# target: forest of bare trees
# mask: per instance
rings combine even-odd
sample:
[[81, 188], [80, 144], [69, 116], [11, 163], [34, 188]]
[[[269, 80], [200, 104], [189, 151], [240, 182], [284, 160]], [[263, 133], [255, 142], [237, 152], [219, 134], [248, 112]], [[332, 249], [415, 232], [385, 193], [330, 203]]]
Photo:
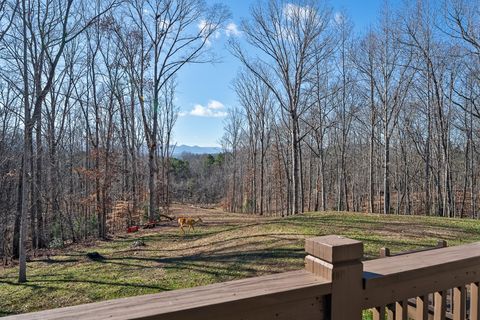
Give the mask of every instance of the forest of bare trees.
[[40, 249], [92, 237], [106, 238], [114, 223], [108, 222], [121, 211], [129, 224], [141, 222], [138, 217], [158, 218], [159, 210], [169, 204], [168, 188], [170, 171], [171, 138], [178, 111], [174, 103], [176, 74], [187, 64], [210, 62], [215, 58], [207, 43], [228, 17], [228, 9], [222, 5], [208, 6], [203, 1], [191, 0], [119, 0], [93, 1], [71, 0], [2, 0], [0, 4], [0, 59], [2, 68], [0, 74], [1, 164], [0, 257], [9, 254], [19, 258], [20, 266], [19, 282], [26, 281], [26, 248]]
[[103, 238], [128, 226], [168, 215], [171, 201], [221, 204], [226, 211], [262, 214], [294, 214], [309, 210], [337, 210], [407, 214], [427, 214], [451, 217], [478, 216], [480, 143], [480, 11], [473, 1], [445, 1], [411, 0], [394, 9], [386, 2], [378, 18], [364, 34], [356, 34], [347, 14], [335, 13], [323, 1], [258, 0], [242, 23], [240, 40], [232, 39], [227, 48], [242, 66], [231, 86], [238, 96], [238, 106], [229, 110], [222, 142], [224, 154], [173, 158], [173, 134], [179, 111], [175, 98], [178, 75], [189, 64], [218, 61], [210, 41], [230, 17], [225, 5], [211, 5], [199, 0], [0, 0], [0, 255], [19, 258], [21, 282], [26, 281], [26, 253], [92, 238]]
[[449, 217], [478, 217], [479, 184], [479, 162], [480, 44], [480, 6], [474, 1], [443, 1], [411, 0], [394, 7], [385, 2], [377, 18], [364, 33], [356, 33], [347, 15], [333, 11], [316, 1], [308, 1], [294, 4], [277, 1], [260, 3], [251, 9], [251, 14], [240, 26], [248, 46], [232, 41], [231, 51], [244, 65], [234, 83], [239, 105], [226, 120], [223, 144], [228, 151], [227, 164], [229, 173], [224, 207], [230, 211], [260, 214], [293, 214], [309, 210], [339, 210], [382, 213], [435, 215]]

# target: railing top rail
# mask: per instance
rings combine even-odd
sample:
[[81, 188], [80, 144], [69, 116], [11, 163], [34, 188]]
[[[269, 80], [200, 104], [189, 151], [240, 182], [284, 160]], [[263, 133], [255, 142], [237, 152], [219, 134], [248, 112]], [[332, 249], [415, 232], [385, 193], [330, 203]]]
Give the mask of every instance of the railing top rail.
[[[425, 271], [430, 272], [447, 267], [451, 267], [455, 265], [463, 265], [467, 262], [480, 261], [480, 242], [449, 247], [440, 248], [433, 250], [423, 251], [388, 257], [381, 259], [370, 260], [364, 262], [364, 277], [369, 285], [373, 285], [378, 281], [384, 282], [388, 276], [395, 275], [397, 282], [400, 274], [404, 274], [411, 278], [415, 273], [420, 275]], [[453, 273], [456, 269], [450, 269]]]
[[467, 284], [476, 281], [480, 278], [480, 242], [402, 255], [367, 261], [364, 262], [364, 298], [363, 307], [367, 308], [424, 294]]
[[419, 248], [408, 251], [404, 251], [396, 253], [391, 253], [389, 248], [384, 247], [380, 249], [380, 258], [397, 256], [420, 252], [434, 250], [447, 247], [447, 241], [443, 240], [439, 240], [436, 246], [434, 247], [429, 247]]
[[4, 318], [10, 320], [40, 319], [44, 320], [73, 319], [83, 320], [100, 319], [122, 320], [127, 319], [197, 319], [236, 319], [238, 315], [245, 311], [272, 306], [329, 294], [331, 289], [331, 283], [304, 270], [300, 270], [253, 278], [244, 279], [192, 288], [126, 298], [50, 310], [33, 313], [17, 315]]

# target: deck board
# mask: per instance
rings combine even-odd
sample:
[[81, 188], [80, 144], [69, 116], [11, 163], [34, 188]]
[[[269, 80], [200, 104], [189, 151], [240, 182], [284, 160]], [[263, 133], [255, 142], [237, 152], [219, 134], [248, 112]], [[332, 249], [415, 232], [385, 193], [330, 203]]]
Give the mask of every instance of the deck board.
[[[303, 270], [232, 281], [205, 286], [113, 300], [19, 315], [10, 316], [3, 319], [7, 320], [44, 319], [44, 320], [73, 319], [83, 320], [102, 319], [122, 320], [129, 319], [193, 319], [207, 319], [214, 315], [218, 317], [229, 315], [229, 319], [236, 319], [235, 315], [243, 315], [258, 308], [260, 315], [268, 306], [285, 304], [285, 311], [289, 310], [288, 303], [294, 301], [299, 303], [303, 301], [318, 300], [319, 297], [330, 293], [331, 283]], [[309, 312], [313, 315], [321, 311], [317, 308]], [[283, 310], [280, 306], [278, 313]]]

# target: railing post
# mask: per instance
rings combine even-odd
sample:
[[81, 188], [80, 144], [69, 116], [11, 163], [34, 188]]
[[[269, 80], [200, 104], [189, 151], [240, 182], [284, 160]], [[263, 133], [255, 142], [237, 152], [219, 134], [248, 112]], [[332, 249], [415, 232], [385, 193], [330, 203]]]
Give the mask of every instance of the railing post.
[[363, 243], [359, 241], [332, 235], [307, 239], [305, 249], [308, 254], [305, 259], [306, 270], [315, 274], [332, 282], [330, 313], [330, 320], [358, 320], [362, 319], [362, 309], [361, 304], [363, 292], [363, 265], [360, 260], [363, 256]]
[[380, 250], [380, 256], [381, 258], [388, 257], [391, 255], [390, 252], [389, 248], [383, 247]]

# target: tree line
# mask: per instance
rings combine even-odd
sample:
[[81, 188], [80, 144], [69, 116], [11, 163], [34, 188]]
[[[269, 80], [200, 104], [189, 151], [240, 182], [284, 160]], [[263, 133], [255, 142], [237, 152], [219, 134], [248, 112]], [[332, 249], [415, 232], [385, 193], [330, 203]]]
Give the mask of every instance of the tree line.
[[168, 214], [168, 206], [170, 202], [172, 135], [179, 109], [175, 102], [176, 74], [190, 63], [209, 63], [217, 58], [208, 43], [229, 17], [228, 9], [222, 5], [208, 5], [202, 0], [109, 0], [102, 1], [64, 0], [0, 0], [0, 116], [1, 120], [0, 153], [0, 256], [12, 255], [19, 258], [20, 269], [19, 282], [26, 281], [26, 250], [47, 248], [92, 237], [107, 238], [110, 224], [121, 215], [128, 225]]
[[480, 59], [480, 6], [470, 1], [443, 1], [413, 0], [394, 7], [385, 2], [377, 19], [364, 32], [356, 33], [348, 16], [316, 1], [289, 3], [281, 1], [262, 2], [252, 7], [250, 15], [240, 26], [245, 42], [232, 41], [230, 51], [241, 61], [243, 68], [238, 74], [233, 86], [238, 98], [238, 108], [232, 111], [226, 121], [223, 145], [229, 151], [227, 159], [228, 171], [225, 207], [230, 211], [260, 214], [294, 214], [308, 210], [330, 210], [406, 214], [422, 214], [449, 217], [478, 217], [479, 179]]

